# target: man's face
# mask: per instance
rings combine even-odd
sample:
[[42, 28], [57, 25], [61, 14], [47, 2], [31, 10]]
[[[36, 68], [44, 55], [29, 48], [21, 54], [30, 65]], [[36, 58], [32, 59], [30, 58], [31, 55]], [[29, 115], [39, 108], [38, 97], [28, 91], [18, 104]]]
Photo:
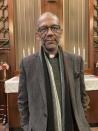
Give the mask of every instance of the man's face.
[[39, 36], [41, 40], [44, 47], [45, 47], [47, 51], [51, 51], [57, 49], [59, 42], [61, 34], [62, 33], [61, 28], [59, 24], [59, 20], [55, 17], [50, 17], [46, 16], [42, 18], [39, 22], [38, 26], [38, 30]]

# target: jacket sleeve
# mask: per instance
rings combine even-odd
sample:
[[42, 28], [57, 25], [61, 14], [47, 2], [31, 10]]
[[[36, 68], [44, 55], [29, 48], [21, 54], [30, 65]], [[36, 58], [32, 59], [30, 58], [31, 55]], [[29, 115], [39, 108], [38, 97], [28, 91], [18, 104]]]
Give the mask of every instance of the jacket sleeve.
[[22, 61], [20, 65], [20, 70], [19, 83], [18, 98], [18, 106], [20, 114], [21, 124], [21, 125], [24, 130], [25, 131], [29, 130], [28, 129], [29, 119], [29, 115], [28, 100], [28, 96], [26, 84], [26, 73], [24, 68], [23, 61]]
[[80, 87], [81, 99], [84, 110], [85, 111], [89, 108], [89, 104], [90, 100], [89, 97], [86, 92], [84, 78], [84, 65], [82, 57], [80, 57]]

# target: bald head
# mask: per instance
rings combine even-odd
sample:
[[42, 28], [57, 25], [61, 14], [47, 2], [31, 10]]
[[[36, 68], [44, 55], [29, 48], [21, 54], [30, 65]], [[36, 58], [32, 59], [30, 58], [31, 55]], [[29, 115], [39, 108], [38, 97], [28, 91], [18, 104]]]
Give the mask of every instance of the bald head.
[[45, 19], [49, 20], [52, 19], [56, 20], [59, 25], [60, 23], [59, 18], [54, 14], [50, 12], [46, 12], [42, 14], [39, 18], [37, 22], [37, 26], [39, 27], [39, 24]]

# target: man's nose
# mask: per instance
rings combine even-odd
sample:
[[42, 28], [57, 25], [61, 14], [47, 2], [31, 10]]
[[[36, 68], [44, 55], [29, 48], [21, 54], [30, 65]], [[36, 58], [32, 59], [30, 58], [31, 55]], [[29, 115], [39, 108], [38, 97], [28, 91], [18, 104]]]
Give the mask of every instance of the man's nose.
[[53, 30], [52, 32], [51, 28], [48, 28], [48, 30], [47, 34], [49, 35], [53, 35]]

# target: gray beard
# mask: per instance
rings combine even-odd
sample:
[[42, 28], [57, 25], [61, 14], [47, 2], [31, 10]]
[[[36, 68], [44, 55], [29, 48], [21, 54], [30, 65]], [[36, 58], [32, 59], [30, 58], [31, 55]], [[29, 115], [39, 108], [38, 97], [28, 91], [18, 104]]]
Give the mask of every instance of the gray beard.
[[55, 54], [58, 52], [58, 46], [59, 46], [58, 44], [56, 49], [51, 48], [49, 49], [48, 49], [43, 45], [45, 44], [42, 45], [45, 52], [49, 54], [54, 54], [53, 52], [55, 52]]

